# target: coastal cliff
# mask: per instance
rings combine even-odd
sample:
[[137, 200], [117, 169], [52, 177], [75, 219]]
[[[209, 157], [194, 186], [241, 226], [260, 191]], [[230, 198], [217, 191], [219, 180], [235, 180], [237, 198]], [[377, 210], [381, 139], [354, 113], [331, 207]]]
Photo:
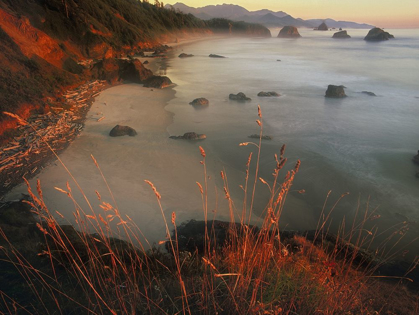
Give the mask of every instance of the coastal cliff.
[[152, 4], [144, 1], [122, 0], [111, 1], [103, 0], [82, 1], [64, 0], [66, 1], [50, 0], [40, 1], [18, 0], [14, 1], [0, 0], [0, 139], [0, 143], [4, 143], [10, 139], [16, 127], [16, 121], [3, 114], [4, 111], [12, 112], [26, 119], [33, 113], [43, 114], [49, 111], [48, 100], [56, 100], [64, 91], [96, 78], [91, 68], [102, 59], [117, 58], [136, 55], [143, 56], [145, 52], [152, 52], [161, 47], [163, 42], [176, 42], [180, 38], [192, 34], [198, 36], [216, 33], [231, 33], [235, 35], [270, 36], [269, 30], [262, 26], [219, 19], [211, 21], [203, 21], [191, 15], [164, 8], [159, 2]]

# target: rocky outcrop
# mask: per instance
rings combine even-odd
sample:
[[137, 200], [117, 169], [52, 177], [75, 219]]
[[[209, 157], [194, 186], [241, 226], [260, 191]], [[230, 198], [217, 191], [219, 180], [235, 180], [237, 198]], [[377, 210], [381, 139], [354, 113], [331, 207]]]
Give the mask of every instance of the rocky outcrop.
[[237, 94], [230, 94], [229, 97], [230, 100], [241, 101], [249, 101], [252, 99], [248, 97], [244, 94], [245, 93], [240, 92]]
[[192, 57], [195, 55], [191, 54], [182, 53], [177, 57], [181, 58], [185, 58]]
[[419, 164], [419, 151], [418, 149], [418, 154], [413, 157], [413, 162], [417, 164]]
[[[272, 137], [268, 135], [262, 135], [262, 140], [272, 140]], [[248, 137], [250, 138], [259, 139], [260, 137], [260, 135], [258, 134], [253, 134]]]
[[328, 29], [328, 27], [324, 21], [323, 23], [322, 23], [318, 26], [317, 30], [323, 31], [327, 31]]
[[381, 41], [390, 39], [394, 38], [394, 36], [387, 32], [379, 28], [374, 28], [370, 30], [364, 39], [364, 40], [369, 41]]
[[132, 137], [137, 135], [137, 132], [132, 128], [128, 126], [125, 126], [117, 125], [110, 131], [109, 135], [112, 137], [116, 137], [123, 136], [127, 135]]
[[171, 136], [168, 138], [175, 139], [192, 140], [201, 140], [206, 139], [206, 135], [204, 134], [198, 134], [194, 132], [188, 132], [181, 136]]
[[154, 76], [154, 75], [145, 81], [144, 82], [144, 87], [157, 88], [161, 89], [169, 86], [173, 84], [171, 80], [168, 77], [164, 76]]
[[343, 85], [338, 86], [334, 85], [329, 85], [325, 95], [325, 97], [334, 98], [339, 98], [346, 97], [346, 96]]
[[280, 38], [298, 38], [302, 36], [299, 33], [297, 28], [293, 26], [284, 26], [280, 31], [277, 37]]
[[205, 98], [198, 98], [196, 99], [195, 99], [191, 102], [188, 104], [195, 106], [205, 106], [209, 105], [209, 101]]
[[362, 91], [362, 93], [370, 96], [377, 96], [375, 93], [367, 91]]
[[332, 38], [336, 38], [341, 39], [351, 38], [351, 36], [347, 34], [347, 31], [341, 31], [334, 33], [332, 37]]
[[136, 83], [141, 83], [153, 76], [152, 71], [144, 67], [142, 63], [137, 59], [129, 60], [125, 60], [119, 59], [112, 58], [108, 59], [105, 59], [98, 62], [93, 66], [91, 72], [93, 77], [100, 80], [105, 80], [111, 83], [115, 83], [119, 81], [130, 81]]
[[262, 97], [278, 97], [281, 95], [275, 92], [266, 92], [260, 91], [262, 92], [259, 92], [257, 96]]
[[215, 54], [210, 54], [209, 57], [212, 58], [225, 58], [227, 57]]

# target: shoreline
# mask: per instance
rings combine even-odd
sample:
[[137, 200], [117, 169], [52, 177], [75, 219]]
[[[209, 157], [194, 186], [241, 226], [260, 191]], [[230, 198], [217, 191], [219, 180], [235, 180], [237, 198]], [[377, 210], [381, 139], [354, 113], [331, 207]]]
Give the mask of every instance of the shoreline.
[[[56, 156], [62, 153], [75, 139], [82, 131], [85, 126], [86, 117], [97, 97], [105, 90], [120, 85], [119, 83], [113, 84], [105, 81], [95, 80], [86, 81], [75, 88], [67, 90], [57, 97], [55, 101], [50, 102], [57, 105], [46, 114], [34, 114], [27, 119], [29, 123], [36, 122], [40, 123], [41, 127], [36, 126], [38, 133], [44, 133], [57, 127], [55, 123], [65, 116], [70, 119], [64, 119], [67, 124], [74, 124], [72, 128], [61, 130], [54, 136], [49, 136], [50, 143], [55, 152], [55, 155], [48, 147], [33, 130], [29, 133], [23, 129], [28, 129], [21, 125], [19, 127], [20, 133], [16, 135], [5, 145], [0, 147], [0, 180], [3, 184], [0, 187], [0, 201], [4, 199], [11, 190], [24, 182], [23, 178], [30, 179], [35, 177], [43, 169], [56, 161]], [[200, 34], [196, 36], [191, 36], [178, 42], [170, 42], [161, 44], [170, 46], [170, 50], [199, 41], [221, 38], [226, 36], [209, 35], [203, 36]], [[151, 58], [146, 56], [144, 57], [134, 57], [143, 63], [147, 59], [149, 63], [145, 67], [151, 70], [156, 76], [160, 70], [159, 61], [164, 60], [168, 56], [155, 56]], [[24, 140], [29, 138], [28, 137], [31, 138], [39, 137], [36, 147], [39, 153], [33, 153], [31, 144]], [[96, 82], [100, 82], [102, 85], [100, 89], [91, 89], [89, 92], [89, 87]], [[77, 94], [84, 98], [81, 102], [77, 97]], [[129, 84], [129, 82], [125, 82], [121, 84]]]

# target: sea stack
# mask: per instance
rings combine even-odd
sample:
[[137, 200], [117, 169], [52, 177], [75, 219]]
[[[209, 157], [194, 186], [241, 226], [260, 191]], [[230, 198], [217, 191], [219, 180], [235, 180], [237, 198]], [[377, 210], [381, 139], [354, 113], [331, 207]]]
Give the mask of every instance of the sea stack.
[[379, 28], [374, 28], [370, 30], [364, 39], [364, 40], [369, 41], [382, 41], [395, 38], [394, 37], [394, 36], [387, 32]]
[[322, 23], [318, 26], [317, 30], [323, 31], [327, 31], [328, 29], [328, 27], [324, 21], [323, 23]]
[[299, 33], [297, 28], [293, 26], [284, 26], [280, 31], [277, 37], [280, 38], [298, 38], [302, 36]]
[[341, 31], [334, 33], [332, 37], [332, 38], [336, 38], [341, 39], [351, 38], [351, 36], [347, 34], [347, 31]]
[[325, 95], [325, 97], [334, 98], [341, 98], [346, 97], [346, 96], [343, 85], [338, 86], [334, 85], [329, 85]]

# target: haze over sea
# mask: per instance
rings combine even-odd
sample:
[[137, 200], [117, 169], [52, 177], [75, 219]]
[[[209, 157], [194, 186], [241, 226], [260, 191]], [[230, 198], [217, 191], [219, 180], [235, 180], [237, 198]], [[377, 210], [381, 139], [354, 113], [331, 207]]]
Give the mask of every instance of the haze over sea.
[[[263, 141], [260, 176], [269, 182], [275, 164], [274, 157], [283, 143], [287, 145], [288, 170], [300, 159], [302, 163], [284, 211], [283, 227], [291, 229], [314, 229], [330, 189], [326, 212], [343, 193], [351, 192], [339, 202], [334, 214], [334, 222], [340, 222], [344, 216], [350, 219], [359, 205], [360, 211], [376, 209], [381, 218], [367, 227], [379, 222], [384, 227], [410, 220], [411, 238], [418, 234], [419, 208], [419, 179], [414, 176], [419, 169], [411, 160], [419, 148], [419, 59], [419, 35], [416, 30], [387, 30], [396, 37], [392, 40], [372, 43], [362, 40], [369, 30], [347, 30], [352, 39], [331, 39], [333, 33], [300, 29], [302, 39], [276, 39], [279, 29], [272, 29], [273, 38], [226, 38], [201, 41], [180, 46], [172, 51], [172, 57], [161, 61], [160, 74], [165, 74], [176, 84], [173, 91], [150, 91], [133, 84], [114, 87], [102, 93], [92, 107], [84, 131], [61, 156], [91, 200], [96, 197], [94, 190], [98, 190], [106, 201], [112, 202], [90, 160], [91, 152], [98, 160], [116, 198], [121, 212], [129, 214], [152, 243], [164, 238], [163, 222], [154, 195], [144, 183], [144, 179], [151, 180], [163, 196], [163, 209], [167, 216], [176, 211], [178, 223], [191, 218], [202, 218], [201, 198], [195, 182], [203, 182], [198, 145], [205, 147], [210, 177], [211, 209], [219, 208], [217, 218], [228, 218], [220, 188], [217, 198], [213, 192], [214, 182], [222, 188], [219, 171], [225, 170], [236, 207], [241, 210], [242, 191], [238, 186], [244, 183], [245, 167], [252, 145], [240, 148], [239, 143], [254, 140], [247, 137], [260, 131], [257, 125], [257, 104], [261, 105], [264, 122], [264, 134], [272, 136], [272, 141]], [[53, 209], [68, 213], [75, 210], [73, 201], [62, 202], [63, 194], [55, 191], [54, 187], [64, 188], [68, 177], [60, 166], [50, 166], [39, 175], [44, 188], [44, 195]], [[110, 138], [107, 133], [116, 124], [128, 125], [140, 131], [138, 137]], [[329, 84], [345, 85], [347, 97], [343, 99], [328, 99], [323, 96]], [[190, 131], [206, 134], [207, 140], [195, 142], [168, 139], [169, 135], [180, 135]], [[266, 186], [258, 184], [255, 213], [263, 212], [269, 192]], [[228, 100], [228, 94], [242, 92], [253, 100], [243, 103]], [[197, 109], [188, 103], [200, 96], [211, 101], [208, 107]], [[161, 93], [167, 96], [166, 112], [154, 112], [154, 106], [144, 107], [154, 101], [166, 102]], [[277, 91], [281, 97], [268, 98], [256, 97], [260, 91]], [[176, 58], [182, 52], [193, 54], [193, 58]], [[210, 53], [227, 56], [223, 59], [208, 58]], [[100, 111], [106, 118], [98, 124], [96, 114]], [[19, 187], [14, 193], [24, 192], [25, 187]], [[361, 92], [372, 91], [376, 97]]]
[[[376, 207], [383, 220], [394, 222], [419, 220], [419, 180], [414, 177], [419, 168], [411, 162], [419, 147], [419, 61], [417, 53], [419, 49], [419, 35], [417, 30], [388, 30], [397, 39], [381, 42], [367, 42], [363, 40], [368, 30], [347, 30], [352, 39], [331, 39], [332, 33], [299, 28], [302, 39], [275, 39], [280, 29], [272, 29], [273, 38], [265, 39], [231, 38], [197, 43], [184, 47], [184, 52], [194, 54], [194, 58], [170, 60], [167, 74], [176, 84], [176, 96], [166, 109], [174, 113], [174, 124], [168, 128], [171, 135], [191, 131], [207, 134], [207, 139], [202, 145], [226, 165], [243, 171], [248, 151], [238, 147], [239, 142], [251, 141], [246, 137], [259, 131], [255, 123], [257, 103], [261, 106], [265, 124], [264, 134], [272, 136], [273, 141], [263, 141], [261, 175], [265, 180], [270, 179], [274, 164], [273, 154], [278, 152], [283, 143], [287, 144], [287, 156], [292, 163], [301, 158], [302, 165], [294, 185], [295, 191], [304, 189], [306, 194], [292, 193], [318, 216], [330, 189], [334, 200], [347, 191], [351, 193], [339, 203], [336, 216], [340, 219], [354, 213], [359, 199], [363, 210], [369, 198], [370, 211]], [[329, 84], [344, 85], [348, 97], [341, 99], [328, 99], [323, 96]], [[201, 95], [211, 100], [208, 108], [197, 110], [187, 103]], [[228, 94], [241, 92], [252, 98], [251, 102], [241, 103], [228, 100]], [[255, 96], [261, 91], [276, 91], [282, 95], [278, 98], [264, 98]], [[209, 59], [209, 52], [229, 57], [225, 59]], [[376, 98], [361, 92], [368, 91], [375, 93]]]

